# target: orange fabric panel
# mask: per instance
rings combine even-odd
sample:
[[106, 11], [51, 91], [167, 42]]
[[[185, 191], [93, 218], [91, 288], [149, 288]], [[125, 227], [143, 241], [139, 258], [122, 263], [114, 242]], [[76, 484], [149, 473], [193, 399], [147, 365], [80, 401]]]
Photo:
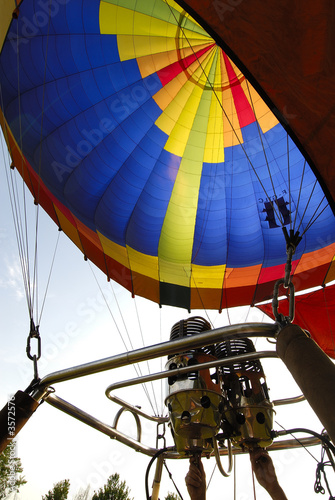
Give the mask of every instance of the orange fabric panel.
[[147, 298], [152, 301], [159, 303], [160, 301], [159, 282], [156, 280], [146, 276], [140, 274], [136, 272], [131, 273], [133, 285], [133, 294], [141, 296]]
[[201, 289], [192, 288], [191, 291], [191, 304], [190, 302], [191, 309], [215, 309], [219, 310], [221, 307], [222, 289], [213, 289], [199, 288]]

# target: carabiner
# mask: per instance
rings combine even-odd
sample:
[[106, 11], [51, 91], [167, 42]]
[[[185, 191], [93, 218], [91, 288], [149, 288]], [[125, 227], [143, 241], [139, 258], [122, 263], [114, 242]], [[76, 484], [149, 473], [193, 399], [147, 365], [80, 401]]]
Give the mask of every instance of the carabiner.
[[[281, 324], [285, 324], [290, 323], [294, 320], [295, 310], [295, 298], [294, 294], [295, 292], [294, 285], [291, 280], [287, 285], [285, 277], [281, 279], [277, 280], [274, 286], [273, 298], [272, 303], [272, 309], [274, 317], [277, 322]], [[279, 303], [278, 298], [280, 285], [283, 285], [285, 288], [288, 284], [289, 292], [289, 315], [285, 316], [278, 311], [278, 307]]]

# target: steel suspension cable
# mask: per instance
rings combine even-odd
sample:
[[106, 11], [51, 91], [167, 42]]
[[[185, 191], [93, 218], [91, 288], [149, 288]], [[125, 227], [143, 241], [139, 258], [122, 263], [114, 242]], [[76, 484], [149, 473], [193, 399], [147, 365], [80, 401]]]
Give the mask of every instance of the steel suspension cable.
[[[145, 345], [144, 338], [138, 309], [136, 297], [134, 297], [134, 301], [137, 319], [141, 337], [143, 348]], [[156, 407], [156, 416], [158, 416], [159, 412], [158, 404], [156, 396], [154, 389], [154, 385], [152, 380], [150, 383], [155, 405]], [[149, 375], [151, 372], [148, 360], [146, 361], [147, 368]]]
[[[250, 86], [248, 81], [246, 78], [246, 83], [248, 91], [249, 97], [254, 115], [256, 119], [256, 124], [259, 137], [262, 147], [263, 153], [267, 168], [273, 192], [276, 199], [277, 199], [277, 197], [275, 187], [273, 181], [272, 175], [269, 164], [265, 148], [261, 130], [260, 125], [258, 121], [256, 116], [256, 112], [253, 100], [250, 89]], [[282, 225], [283, 225], [284, 221], [281, 213], [277, 211], [276, 204], [272, 202], [268, 195], [268, 197], [270, 202], [273, 209]]]
[[[19, 194], [16, 195], [17, 202], [14, 203], [17, 228], [19, 250], [21, 262], [21, 266], [23, 278], [25, 284], [26, 296], [29, 313], [30, 321], [33, 321], [33, 303], [31, 290], [33, 287], [31, 283], [30, 272], [30, 264], [28, 238], [28, 230], [26, 200], [25, 190], [23, 181], [22, 187], [23, 213], [22, 217], [20, 214]], [[19, 23], [17, 23], [17, 44], [16, 49], [17, 79], [18, 97], [17, 95], [19, 122], [19, 139], [20, 149], [22, 152], [23, 146], [22, 122], [21, 115], [21, 103], [20, 80], [20, 67], [19, 58], [20, 54], [19, 45]], [[21, 173], [24, 182], [24, 169], [23, 166], [24, 160], [21, 155]], [[12, 193], [18, 192], [18, 189], [14, 190], [14, 183], [12, 183], [13, 188]], [[23, 219], [24, 221], [24, 227], [23, 224]]]
[[[103, 291], [90, 262], [88, 261], [92, 274], [101, 294], [107, 308], [110, 314], [120, 338], [123, 344], [126, 351], [128, 352], [129, 348], [122, 334], [121, 330], [110, 306]], [[122, 320], [123, 324], [131, 349], [134, 350], [134, 348], [122, 313], [119, 302], [117, 298], [111, 282], [110, 284], [115, 302]], [[147, 388], [145, 384], [142, 384], [142, 387], [145, 393], [154, 414], [155, 410], [153, 405]], [[137, 364], [132, 364], [136, 374], [138, 377], [142, 376], [142, 372], [140, 366]]]
[[[39, 149], [38, 172], [40, 178], [42, 159], [43, 126], [44, 115], [45, 101], [46, 73], [47, 69], [48, 51], [49, 43], [50, 27], [51, 13], [50, 9], [51, 5], [51, 0], [49, 0], [49, 8], [48, 23], [46, 39], [46, 46], [44, 64], [44, 68], [42, 90], [41, 117], [40, 132]], [[35, 235], [34, 258], [34, 263], [33, 280], [34, 284], [33, 291], [33, 303], [35, 300], [36, 306], [36, 316], [39, 317], [39, 313], [38, 311], [39, 305], [38, 301], [39, 299], [38, 292], [39, 294], [38, 279], [38, 239], [39, 217], [39, 204], [40, 182], [38, 182], [38, 190], [37, 195], [35, 199], [36, 208], [35, 225]], [[43, 301], [45, 303], [45, 297]], [[36, 297], [35, 294], [35, 289], [36, 291]]]

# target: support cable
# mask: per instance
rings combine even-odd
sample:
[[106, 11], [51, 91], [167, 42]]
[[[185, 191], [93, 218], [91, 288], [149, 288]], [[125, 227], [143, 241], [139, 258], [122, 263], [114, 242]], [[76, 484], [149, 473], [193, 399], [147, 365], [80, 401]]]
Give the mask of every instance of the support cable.
[[169, 477], [173, 484], [181, 500], [183, 500], [183, 499], [182, 495], [177, 486], [173, 478], [172, 474], [168, 468], [165, 459], [163, 462], [164, 466], [166, 469], [168, 473]]
[[[101, 294], [107, 308], [113, 321], [120, 338], [127, 352], [130, 350], [122, 334], [118, 324], [116, 320], [112, 310], [108, 302], [104, 293], [91, 265], [90, 261], [88, 261], [92, 274]], [[134, 350], [134, 349], [123, 315], [112, 284], [111, 283], [111, 288], [113, 293], [114, 299], [118, 308], [127, 336], [131, 349]], [[143, 389], [150, 404], [152, 410], [155, 415], [155, 410], [152, 403], [147, 387], [143, 383], [142, 385]], [[133, 367], [138, 377], [142, 376], [142, 372], [140, 366], [137, 364], [132, 364]]]
[[[266, 163], [268, 173], [275, 199], [277, 199], [276, 191], [275, 188], [267, 156], [262, 135], [262, 133], [258, 120], [256, 119], [256, 124], [260, 141], [261, 143], [265, 161]], [[275, 203], [271, 201], [270, 197], [268, 197], [272, 208], [276, 214], [283, 228], [284, 224], [284, 221], [281, 213], [279, 211], [279, 214]], [[253, 100], [251, 95], [249, 83], [247, 79], [246, 78], [247, 90], [248, 88], [249, 97], [252, 107], [253, 113], [255, 117], [256, 118], [256, 113]]]
[[272, 431], [273, 437], [283, 436], [289, 434], [291, 434], [293, 438], [297, 440], [302, 447], [313, 457], [315, 461], [319, 462], [302, 443], [302, 442], [298, 440], [294, 434], [302, 432], [303, 433], [307, 433], [312, 435], [316, 437], [330, 449], [335, 456], [335, 447], [328, 438], [328, 437], [323, 434], [318, 433], [312, 430], [305, 428], [298, 428], [286, 429], [277, 422], [275, 423], [281, 427], [282, 427], [283, 431]]
[[[48, 24], [46, 38], [46, 46], [44, 64], [44, 69], [42, 89], [41, 119], [40, 130], [39, 150], [38, 169], [39, 178], [40, 176], [42, 161], [42, 151], [43, 129], [44, 112], [45, 104], [45, 98], [46, 76], [47, 66], [48, 52], [50, 29], [50, 24], [51, 14], [50, 12], [51, 0], [49, 0], [49, 7]], [[36, 210], [35, 223], [35, 236], [34, 259], [33, 279], [34, 283], [33, 292], [33, 300], [36, 304], [36, 316], [39, 317], [38, 309], [39, 305], [38, 304], [39, 297], [38, 294], [39, 290], [37, 285], [38, 283], [38, 239], [39, 217], [39, 202], [40, 182], [38, 182], [38, 190], [37, 195], [35, 199]], [[36, 296], [34, 295], [36, 290]]]
[[[138, 309], [137, 304], [136, 298], [135, 296], [134, 301], [136, 314], [142, 342], [143, 348], [145, 345], [144, 338], [141, 323]], [[158, 404], [156, 396], [154, 389], [153, 381], [150, 382], [152, 393], [153, 393], [154, 403], [156, 407], [156, 411], [155, 415], [157, 416], [159, 415], [159, 411]], [[148, 361], [146, 361], [147, 369], [149, 374], [151, 374], [150, 366]]]

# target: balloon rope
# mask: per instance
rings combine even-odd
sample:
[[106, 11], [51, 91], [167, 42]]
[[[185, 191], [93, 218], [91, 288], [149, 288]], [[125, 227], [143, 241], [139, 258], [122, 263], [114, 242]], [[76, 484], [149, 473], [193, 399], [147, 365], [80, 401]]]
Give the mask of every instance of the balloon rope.
[[[25, 267], [27, 263], [24, 257], [24, 247], [22, 233], [22, 222], [19, 216], [19, 212], [20, 208], [17, 199], [17, 187], [11, 174], [10, 177], [8, 171], [5, 167], [5, 172], [7, 183], [10, 202], [13, 219], [14, 227], [18, 249], [20, 265], [21, 265], [21, 271], [23, 279], [23, 285], [25, 290], [25, 294], [27, 302], [29, 313], [31, 319], [31, 311], [29, 297], [29, 281], [27, 278], [26, 267]], [[9, 164], [11, 163], [6, 161], [5, 156], [3, 141], [1, 141], [4, 160], [4, 165]]]
[[[88, 261], [92, 274], [101, 294], [107, 308], [110, 314], [116, 328], [118, 332], [120, 338], [124, 346], [126, 351], [129, 351], [129, 347], [127, 345], [117, 322], [109, 304], [97, 278], [92, 267], [90, 262]], [[134, 349], [122, 312], [114, 290], [111, 282], [110, 285], [113, 293], [114, 299], [118, 308], [129, 343], [132, 350]], [[144, 383], [142, 385], [143, 389], [147, 397], [153, 412], [155, 412], [148, 390]], [[141, 367], [137, 364], [132, 364], [133, 367], [138, 377], [142, 376]]]
[[[141, 337], [143, 348], [145, 345], [144, 338], [142, 328], [139, 314], [137, 304], [136, 297], [134, 297], [134, 301], [137, 319]], [[159, 412], [157, 399], [155, 394], [153, 381], [150, 383], [156, 409], [156, 416], [158, 416]], [[150, 366], [148, 361], [146, 361], [147, 368], [148, 372], [148, 374], [151, 374]]]
[[60, 235], [60, 231], [59, 230], [58, 234], [52, 259], [49, 273], [45, 291], [42, 303], [41, 309], [38, 320], [38, 324], [40, 325], [41, 321], [41, 319], [45, 304], [48, 290], [50, 283], [56, 255], [58, 247]]
[[[33, 296], [32, 301], [36, 303], [36, 315], [38, 318], [38, 301], [39, 297], [38, 295], [39, 291], [38, 282], [38, 239], [39, 217], [39, 201], [40, 185], [40, 181], [38, 183], [37, 193], [35, 195], [36, 214], [35, 217], [35, 237], [34, 258], [33, 281]], [[41, 164], [42, 162], [42, 150], [43, 128], [43, 124], [45, 101], [45, 94], [46, 72], [47, 68], [48, 48], [49, 44], [50, 22], [51, 17], [50, 6], [51, 0], [49, 0], [49, 9], [48, 26], [46, 40], [46, 46], [44, 66], [44, 70], [42, 92], [41, 120], [40, 133], [39, 153], [38, 170], [38, 176], [40, 180]], [[42, 303], [44, 304], [45, 300], [45, 295]], [[36, 298], [34, 297], [36, 290]]]
[[301, 177], [299, 192], [296, 209], [295, 217], [293, 225], [293, 228], [295, 228], [298, 212], [298, 210], [300, 202], [301, 194], [302, 190], [302, 186], [304, 178], [306, 165], [306, 159], [304, 162], [303, 171]]
[[[277, 199], [276, 191], [275, 188], [267, 156], [261, 131], [259, 123], [256, 116], [256, 112], [253, 100], [250, 89], [249, 83], [247, 79], [246, 78], [246, 83], [248, 91], [249, 97], [254, 115], [256, 119], [256, 124], [260, 141], [261, 143], [265, 161], [266, 163], [269, 176], [273, 192], [275, 196], [275, 199]], [[272, 199], [268, 196], [270, 203], [280, 222], [283, 227], [284, 223], [284, 222], [282, 214], [277, 210], [277, 204], [271, 200]]]
[[[22, 274], [30, 321], [34, 320], [34, 310], [38, 318], [38, 247], [37, 242], [39, 211], [38, 206], [36, 207], [35, 224], [35, 234], [32, 275], [31, 272], [28, 231], [27, 203], [26, 199], [25, 176], [24, 159], [21, 154], [21, 165], [15, 165], [19, 170], [23, 180], [22, 187], [22, 197], [18, 194], [19, 192], [16, 180], [12, 175], [10, 181], [7, 172], [6, 175], [14, 223]], [[17, 100], [19, 120], [19, 148], [23, 151], [23, 136], [21, 114], [20, 66], [19, 33], [19, 19], [17, 22], [17, 41], [16, 52], [17, 56], [16, 60], [17, 70]], [[46, 70], [47, 64], [45, 59], [44, 82], [45, 80]], [[41, 136], [42, 136], [43, 110], [42, 111]], [[2, 96], [1, 92], [1, 101], [2, 109], [4, 109]], [[43, 89], [43, 109], [44, 107], [44, 87]], [[6, 126], [4, 126], [4, 133], [7, 134]], [[26, 185], [31, 184], [27, 178]], [[42, 303], [45, 303], [45, 295]], [[8, 136], [7, 143], [9, 145]], [[20, 203], [21, 198], [22, 204]]]
[[217, 463], [215, 462], [210, 478], [208, 482], [207, 481], [206, 490], [207, 492], [209, 488], [214, 475], [215, 469], [216, 471]]
[[253, 470], [252, 471], [252, 475], [253, 491], [254, 499], [256, 500], [256, 493], [255, 480], [255, 476]]
[[[301, 235], [302, 237], [316, 221], [328, 206], [328, 203], [326, 203], [326, 204], [320, 212], [316, 215], [316, 214], [324, 200], [327, 198], [324, 196], [318, 205], [310, 219], [306, 227]], [[309, 199], [308, 203], [310, 201]]]
[[[31, 289], [29, 258], [27, 211], [24, 182], [22, 185], [23, 215], [21, 215], [21, 210], [19, 200], [17, 185], [12, 178], [12, 191], [15, 209], [13, 213], [16, 220], [17, 234], [17, 239], [19, 251], [22, 273], [26, 293], [26, 297], [29, 313], [30, 320], [33, 320], [33, 303]], [[17, 43], [16, 52], [17, 56], [16, 60], [17, 68], [18, 105], [19, 125], [19, 138], [20, 150], [23, 151], [23, 137], [22, 130], [21, 107], [20, 74], [19, 53], [20, 55], [19, 44], [19, 40], [18, 21], [17, 23]], [[24, 162], [23, 156], [21, 154], [21, 174], [23, 181], [25, 180], [23, 164]]]
[[[291, 431], [290, 433], [291, 435], [310, 456], [317, 462], [318, 462], [318, 460], [309, 450]], [[283, 430], [287, 431], [279, 422], [275, 421], [276, 424], [280, 426]]]

